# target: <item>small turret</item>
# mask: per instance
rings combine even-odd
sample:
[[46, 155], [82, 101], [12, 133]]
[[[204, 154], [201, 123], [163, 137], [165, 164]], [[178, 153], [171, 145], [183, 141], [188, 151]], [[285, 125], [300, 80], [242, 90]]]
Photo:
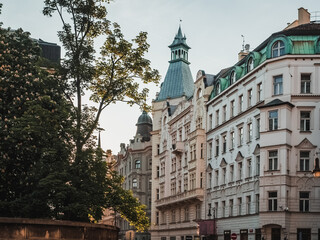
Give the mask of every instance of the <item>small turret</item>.
[[140, 135], [142, 136], [142, 140], [140, 141], [150, 141], [150, 133], [152, 130], [152, 120], [151, 118], [146, 111], [142, 111], [144, 112], [139, 116], [137, 124], [136, 123], [137, 129], [136, 136]]

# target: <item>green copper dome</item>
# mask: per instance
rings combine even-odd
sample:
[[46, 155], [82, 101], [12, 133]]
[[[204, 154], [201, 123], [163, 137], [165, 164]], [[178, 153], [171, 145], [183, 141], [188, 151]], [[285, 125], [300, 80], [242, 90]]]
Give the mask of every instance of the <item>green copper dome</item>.
[[138, 120], [137, 125], [146, 124], [151, 124], [152, 126], [152, 120], [151, 118], [146, 111], [142, 111], [144, 112], [139, 116]]
[[178, 32], [176, 35], [173, 42], [169, 47], [171, 50], [171, 59], [169, 62], [169, 67], [166, 74], [165, 78], [161, 86], [160, 92], [156, 100], [157, 101], [161, 101], [165, 100], [169, 98], [176, 98], [184, 96], [189, 97], [193, 96], [194, 88], [194, 83], [191, 72], [189, 67], [188, 56], [188, 51], [190, 48], [186, 43], [186, 37], [182, 35], [181, 27], [180, 26]]

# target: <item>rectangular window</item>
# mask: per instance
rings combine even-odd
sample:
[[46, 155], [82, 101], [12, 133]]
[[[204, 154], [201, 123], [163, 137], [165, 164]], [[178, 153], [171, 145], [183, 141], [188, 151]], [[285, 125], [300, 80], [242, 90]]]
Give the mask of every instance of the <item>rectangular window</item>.
[[256, 138], [259, 139], [260, 137], [260, 118], [257, 118], [256, 121]]
[[268, 195], [268, 210], [271, 211], [277, 211], [277, 192], [269, 192]]
[[233, 149], [235, 146], [235, 134], [236, 133], [232, 132], [230, 134], [230, 149]]
[[200, 204], [197, 204], [196, 207], [196, 219], [201, 219], [201, 209]]
[[248, 137], [247, 135], [248, 142], [251, 142], [252, 140], [253, 131], [252, 128], [252, 123], [248, 123], [247, 125]]
[[171, 222], [174, 223], [176, 222], [176, 214], [175, 210], [172, 210], [171, 213]]
[[220, 202], [222, 203], [222, 208], [221, 206], [222, 210], [222, 217], [225, 217], [225, 201]]
[[185, 221], [189, 221], [189, 209], [187, 206], [184, 210], [185, 216]]
[[239, 136], [238, 134], [239, 138], [238, 141], [238, 145], [241, 146], [243, 145], [243, 127], [239, 127], [238, 132]]
[[311, 93], [311, 74], [301, 74], [301, 92], [302, 94], [306, 94]]
[[211, 141], [208, 145], [208, 159], [211, 159], [212, 157], [212, 146], [213, 148], [212, 143]]
[[235, 102], [233, 99], [230, 103], [230, 116], [233, 117], [234, 117], [235, 109]]
[[229, 216], [233, 216], [233, 208], [234, 202], [233, 204], [233, 199], [230, 199], [229, 202]]
[[311, 228], [298, 228], [297, 231], [297, 240], [311, 240]]
[[222, 168], [222, 184], [225, 184], [226, 182], [226, 168]]
[[308, 151], [300, 151], [300, 171], [309, 171], [310, 157], [310, 152]]
[[240, 95], [239, 98], [239, 112], [240, 114], [243, 110], [243, 95]]
[[234, 165], [230, 165], [230, 181], [233, 182], [234, 180]]
[[246, 212], [247, 214], [251, 214], [251, 196], [247, 196], [246, 199]]
[[222, 121], [225, 122], [226, 120], [226, 116], [227, 112], [226, 108], [227, 110], [227, 106], [225, 104], [223, 107], [222, 117]]
[[159, 225], [159, 212], [157, 210], [156, 215], [156, 225]]
[[248, 107], [251, 107], [252, 105], [252, 89], [248, 90]]
[[242, 179], [243, 169], [242, 162], [239, 162], [238, 165], [238, 180], [241, 180]]
[[260, 198], [259, 194], [256, 194], [256, 213], [259, 213], [260, 202]]
[[172, 158], [171, 163], [171, 172], [175, 172], [176, 170], [176, 158]]
[[301, 111], [300, 114], [300, 131], [310, 131], [310, 121], [311, 117], [310, 119], [311, 112], [309, 111]]
[[173, 181], [171, 183], [171, 194], [172, 196], [176, 195], [176, 183], [177, 182]]
[[277, 170], [278, 170], [278, 151], [269, 151], [269, 169], [270, 171]]
[[223, 135], [222, 138], [223, 147], [222, 150], [223, 153], [226, 153], [227, 147], [227, 142], [226, 135]]
[[262, 83], [259, 83], [257, 86], [257, 98], [258, 102], [262, 101]]
[[211, 188], [212, 186], [212, 173], [210, 173], [212, 172], [208, 173], [208, 188]]
[[216, 126], [218, 126], [220, 121], [219, 118], [219, 110], [216, 110]]
[[187, 173], [184, 177], [184, 191], [187, 191], [188, 189], [188, 178]]
[[283, 80], [282, 75], [278, 75], [280, 76], [275, 76], [273, 79], [274, 95], [279, 95], [283, 94]]
[[242, 197], [238, 198], [238, 215], [242, 215], [242, 198], [240, 198]]
[[260, 155], [259, 155], [257, 156], [256, 157], [256, 176], [260, 176]]
[[275, 130], [279, 129], [278, 128], [278, 111], [276, 110], [272, 111], [269, 111], [269, 129], [270, 131]]
[[247, 175], [248, 177], [252, 177], [252, 163], [251, 159], [248, 159], [247, 162]]
[[216, 170], [215, 173], [215, 186], [218, 186], [219, 184], [219, 170]]
[[208, 125], [208, 129], [212, 129], [212, 125], [213, 127], [212, 122], [212, 114], [210, 114], [209, 117]]
[[215, 156], [218, 156], [219, 154], [219, 139], [217, 139], [215, 140], [216, 148]]
[[160, 193], [158, 187], [156, 190], [156, 199], [159, 200], [160, 198]]
[[309, 212], [309, 192], [299, 192], [299, 208], [300, 212]]

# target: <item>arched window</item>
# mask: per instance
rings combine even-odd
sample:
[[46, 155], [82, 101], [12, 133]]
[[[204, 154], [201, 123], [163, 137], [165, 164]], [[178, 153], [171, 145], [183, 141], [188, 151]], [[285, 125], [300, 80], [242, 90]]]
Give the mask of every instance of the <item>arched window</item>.
[[254, 66], [254, 62], [252, 57], [250, 57], [247, 63], [247, 72], [251, 72], [249, 71], [253, 70]]
[[234, 71], [232, 71], [230, 75], [230, 84], [232, 84], [236, 82], [236, 72]]
[[283, 42], [284, 41], [279, 41], [281, 40], [277, 41], [272, 45], [272, 57], [275, 58], [273, 57], [278, 57], [284, 55], [285, 53], [285, 46]]
[[141, 161], [140, 160], [136, 160], [135, 163], [135, 167], [136, 169], [140, 169], [141, 167]]
[[135, 177], [132, 181], [132, 186], [133, 188], [137, 188], [138, 186], [138, 182], [136, 178]]
[[201, 98], [202, 96], [202, 90], [203, 89], [199, 88], [197, 94], [197, 99]]

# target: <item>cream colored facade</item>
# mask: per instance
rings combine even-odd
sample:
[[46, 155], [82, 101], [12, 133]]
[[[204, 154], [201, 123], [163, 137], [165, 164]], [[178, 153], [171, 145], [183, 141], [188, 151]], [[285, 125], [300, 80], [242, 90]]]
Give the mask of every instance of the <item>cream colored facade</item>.
[[[294, 239], [301, 240], [320, 239], [320, 179], [313, 176], [312, 171], [320, 157], [320, 29], [320, 23], [308, 23], [304, 25], [299, 25], [272, 35], [269, 39], [251, 52], [234, 66], [216, 76], [214, 86], [216, 92], [207, 104], [207, 120], [208, 124], [207, 139], [207, 174], [206, 209], [215, 212], [218, 239], [230, 239], [232, 233], [237, 234], [237, 239], [246, 240], [262, 239], [267, 240]], [[305, 15], [306, 9], [299, 9], [299, 14]], [[230, 81], [224, 89], [220, 88], [226, 81]], [[237, 76], [234, 80], [233, 73]]]
[[205, 128], [206, 124], [205, 113], [205, 103], [208, 98], [212, 88], [206, 88], [203, 81], [206, 76], [203, 71], [199, 71], [195, 85], [194, 95], [189, 99], [184, 97], [157, 102], [153, 101], [153, 116], [154, 122], [152, 135], [153, 153], [152, 182], [152, 200], [151, 235], [153, 240], [162, 239], [172, 240], [195, 239], [199, 239], [199, 234], [198, 225], [196, 221], [204, 218], [205, 213], [204, 204], [206, 141]]

